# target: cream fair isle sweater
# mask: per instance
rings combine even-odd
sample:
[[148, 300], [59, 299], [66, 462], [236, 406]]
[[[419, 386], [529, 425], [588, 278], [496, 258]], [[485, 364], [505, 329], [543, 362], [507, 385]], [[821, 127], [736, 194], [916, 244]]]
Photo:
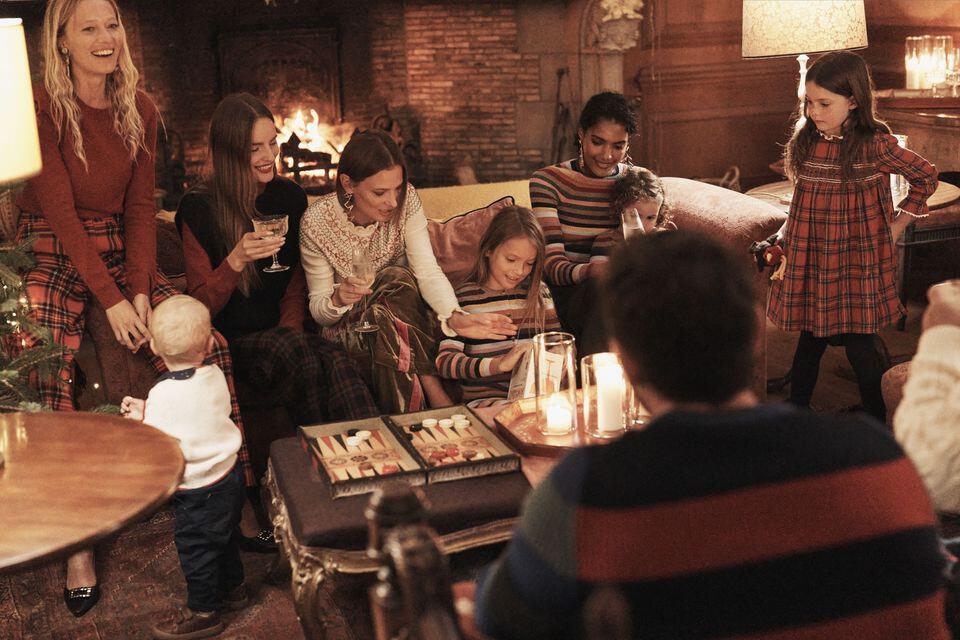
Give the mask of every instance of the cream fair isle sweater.
[[408, 184], [402, 219], [385, 224], [377, 223], [363, 227], [351, 224], [335, 193], [324, 195], [308, 207], [301, 223], [301, 257], [309, 292], [309, 309], [314, 320], [324, 327], [336, 324], [353, 306], [336, 307], [330, 300], [335, 290], [345, 278], [351, 275], [352, 266], [350, 262], [353, 248], [360, 247], [367, 249], [377, 271], [385, 267], [394, 265], [409, 266], [413, 272], [422, 296], [443, 323], [446, 332], [445, 321], [459, 306], [452, 286], [438, 265], [430, 242], [426, 220], [420, 200], [413, 186]]
[[911, 362], [902, 400], [897, 409], [893, 421], [896, 438], [913, 462], [927, 487], [935, 509], [943, 512], [960, 513], [960, 327], [952, 325], [937, 325], [925, 331], [921, 336], [917, 353]]

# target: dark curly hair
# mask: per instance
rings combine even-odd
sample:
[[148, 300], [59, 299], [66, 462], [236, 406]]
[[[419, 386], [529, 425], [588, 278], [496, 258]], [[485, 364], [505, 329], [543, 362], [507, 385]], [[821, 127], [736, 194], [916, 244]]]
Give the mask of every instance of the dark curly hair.
[[658, 228], [662, 228], [665, 223], [671, 220], [669, 208], [665, 198], [664, 188], [660, 177], [648, 169], [637, 166], [630, 166], [614, 184], [611, 190], [611, 203], [610, 208], [612, 215], [616, 218], [624, 209], [628, 205], [638, 200], [659, 200], [661, 203], [659, 208], [655, 225]]
[[752, 378], [756, 335], [759, 328], [757, 300], [752, 276], [747, 269], [747, 262], [722, 243], [702, 232], [678, 231], [632, 237], [612, 254], [603, 281], [603, 307], [609, 335], [616, 341], [630, 379], [636, 384], [648, 385], [662, 396], [675, 402], [704, 402], [718, 406], [749, 387]]
[[637, 131], [636, 116], [628, 99], [622, 94], [614, 92], [603, 92], [594, 95], [587, 101], [581, 112], [579, 120], [579, 128], [585, 131], [597, 124], [601, 120], [610, 120], [622, 125], [628, 134], [633, 136]]

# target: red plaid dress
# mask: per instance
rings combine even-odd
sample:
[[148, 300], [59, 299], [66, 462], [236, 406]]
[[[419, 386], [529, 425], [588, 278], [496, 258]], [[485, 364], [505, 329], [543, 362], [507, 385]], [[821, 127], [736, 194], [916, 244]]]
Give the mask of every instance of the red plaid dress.
[[893, 135], [877, 132], [869, 143], [869, 161], [854, 164], [851, 176], [845, 181], [840, 176], [840, 140], [819, 140], [800, 169], [790, 209], [784, 243], [786, 268], [783, 280], [773, 282], [769, 316], [780, 329], [788, 331], [809, 331], [819, 337], [848, 333], [873, 334], [896, 319], [903, 313], [897, 294], [895, 282], [896, 261], [890, 228], [894, 213], [889, 174], [902, 174], [910, 185], [909, 194], [899, 205], [902, 210], [917, 214], [927, 213], [926, 200], [937, 188], [937, 172], [934, 166], [918, 155], [899, 146]]

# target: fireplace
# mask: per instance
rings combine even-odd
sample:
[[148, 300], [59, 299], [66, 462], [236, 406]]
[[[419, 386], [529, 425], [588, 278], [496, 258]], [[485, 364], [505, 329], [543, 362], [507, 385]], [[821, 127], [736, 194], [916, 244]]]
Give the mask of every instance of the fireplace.
[[247, 92], [262, 99], [275, 114], [281, 148], [280, 171], [314, 193], [329, 191], [341, 151], [358, 125], [343, 121], [340, 94], [341, 83], [337, 31], [332, 28], [310, 28], [294, 27], [221, 32], [217, 39], [217, 54], [221, 93]]

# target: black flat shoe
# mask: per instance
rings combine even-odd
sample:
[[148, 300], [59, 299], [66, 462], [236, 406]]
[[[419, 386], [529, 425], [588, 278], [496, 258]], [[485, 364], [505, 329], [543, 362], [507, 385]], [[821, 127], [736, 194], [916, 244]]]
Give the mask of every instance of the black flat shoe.
[[239, 540], [239, 546], [241, 550], [259, 553], [274, 553], [278, 551], [278, 546], [274, 538], [272, 531], [267, 529], [260, 529], [256, 536], [251, 537], [240, 535]]
[[64, 601], [69, 611], [76, 617], [81, 617], [93, 608], [99, 600], [101, 595], [101, 590], [98, 583], [92, 586], [70, 589], [64, 588], [63, 595]]

